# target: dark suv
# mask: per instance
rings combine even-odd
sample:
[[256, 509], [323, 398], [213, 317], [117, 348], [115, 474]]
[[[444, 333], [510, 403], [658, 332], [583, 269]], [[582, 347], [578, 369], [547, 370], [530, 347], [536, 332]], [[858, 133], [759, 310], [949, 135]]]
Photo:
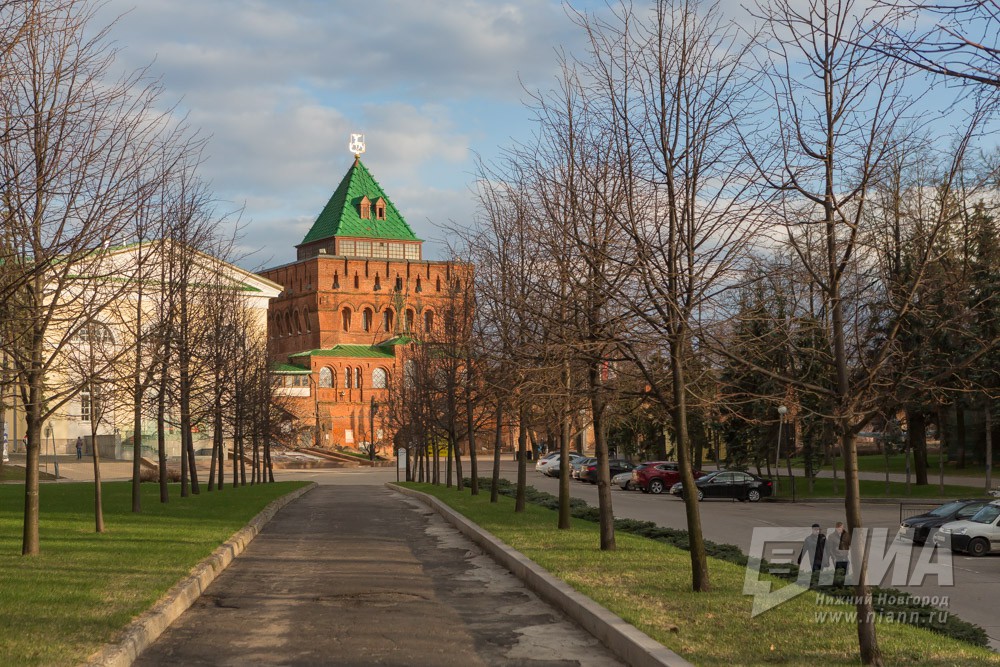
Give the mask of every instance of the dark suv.
[[[632, 485], [647, 493], [660, 494], [670, 489], [676, 483], [680, 481], [679, 464], [675, 462], [661, 462], [648, 462], [637, 467], [633, 472]], [[696, 469], [693, 474], [696, 479], [704, 475], [704, 473]]]
[[[618, 474], [625, 472], [632, 471], [635, 467], [632, 463], [621, 459], [609, 459], [610, 476], [613, 477]], [[580, 480], [589, 482], [593, 484], [598, 484], [598, 467], [596, 461], [582, 467], [580, 473]]]

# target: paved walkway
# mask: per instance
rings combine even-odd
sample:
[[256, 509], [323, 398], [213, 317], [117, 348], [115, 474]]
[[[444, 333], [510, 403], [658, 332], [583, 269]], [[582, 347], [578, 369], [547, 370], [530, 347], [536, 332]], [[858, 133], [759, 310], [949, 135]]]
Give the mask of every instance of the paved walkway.
[[315, 664], [472, 666], [477, 665], [592, 666], [620, 664], [594, 639], [544, 603], [426, 507], [382, 487], [354, 485], [319, 486], [279, 512], [242, 555], [206, 591], [204, 595], [138, 660], [137, 665], [235, 665], [258, 664], [303, 665]]

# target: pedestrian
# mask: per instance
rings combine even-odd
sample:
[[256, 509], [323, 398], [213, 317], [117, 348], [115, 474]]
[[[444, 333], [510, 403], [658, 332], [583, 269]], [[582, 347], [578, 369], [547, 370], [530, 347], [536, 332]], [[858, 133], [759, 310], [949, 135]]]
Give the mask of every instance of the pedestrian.
[[843, 569], [846, 574], [849, 568], [851, 534], [847, 531], [843, 522], [838, 521], [835, 525], [835, 531], [829, 537], [827, 541], [827, 548], [829, 553], [829, 557], [834, 563], [834, 568], [837, 570]]
[[82, 436], [78, 436], [75, 447], [76, 445], [77, 460], [81, 460], [83, 456], [83, 443]]
[[817, 572], [821, 571], [826, 557], [825, 546], [826, 548], [826, 537], [823, 533], [819, 524], [814, 523], [812, 526], [811, 534], [805, 538], [797, 562], [802, 570], [809, 568], [813, 572]]

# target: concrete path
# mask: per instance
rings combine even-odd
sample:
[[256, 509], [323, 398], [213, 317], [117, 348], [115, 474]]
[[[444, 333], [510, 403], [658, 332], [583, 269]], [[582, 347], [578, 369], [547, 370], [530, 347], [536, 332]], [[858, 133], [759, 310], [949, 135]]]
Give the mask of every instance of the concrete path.
[[306, 665], [310, 664], [468, 666], [479, 665], [592, 666], [620, 664], [594, 639], [540, 600], [426, 507], [382, 487], [341, 484], [319, 487], [285, 507], [193, 606], [138, 660], [137, 665]]

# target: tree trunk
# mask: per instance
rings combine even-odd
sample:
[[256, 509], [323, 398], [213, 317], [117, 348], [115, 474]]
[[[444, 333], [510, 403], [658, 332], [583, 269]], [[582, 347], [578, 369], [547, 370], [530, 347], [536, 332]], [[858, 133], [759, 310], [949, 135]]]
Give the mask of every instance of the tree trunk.
[[478, 458], [476, 449], [475, 434], [475, 424], [474, 405], [472, 397], [471, 374], [471, 357], [467, 362], [467, 372], [468, 384], [466, 388], [466, 409], [469, 450], [471, 495], [475, 496], [479, 494], [478, 469]]
[[493, 464], [491, 480], [491, 486], [490, 503], [498, 503], [498, 490], [500, 475], [501, 452], [502, 446], [502, 434], [503, 404], [498, 396], [495, 414], [495, 434], [493, 456]]
[[928, 463], [926, 431], [926, 414], [921, 410], [907, 409], [906, 414], [908, 431], [907, 435], [909, 448], [913, 452], [916, 485], [928, 485]]
[[604, 423], [605, 402], [602, 393], [600, 363], [590, 365], [589, 372], [591, 406], [597, 463], [598, 481], [598, 499], [600, 534], [600, 547], [602, 551], [611, 551], [616, 549], [608, 449]]
[[[102, 534], [105, 530], [102, 501], [102, 483], [100, 469], [100, 456], [96, 438], [97, 438], [97, 427], [96, 422], [92, 420], [91, 429], [91, 435], [92, 457], [94, 477], [95, 525], [95, 531]], [[98, 410], [96, 403], [92, 403], [91, 410]], [[96, 397], [96, 393], [91, 395]]]
[[985, 399], [984, 404], [985, 432], [985, 488], [988, 493], [992, 488], [993, 445], [992, 442], [992, 417], [991, 412], [992, 402]]
[[689, 539], [689, 552], [692, 570], [692, 589], [696, 592], [708, 592], [711, 588], [707, 560], [707, 556], [700, 518], [699, 501], [697, 497], [687, 430], [687, 389], [682, 357], [685, 352], [684, 335], [679, 333], [671, 343], [671, 370], [674, 408], [673, 412], [674, 428], [681, 480], [685, 491], [683, 495], [685, 506]]
[[519, 426], [517, 464], [517, 484], [515, 508], [515, 512], [524, 512], [526, 508], [526, 468], [527, 464], [526, 460], [527, 430], [529, 427], [527, 416], [527, 406], [522, 402], [519, 408]]
[[963, 469], [966, 467], [966, 447], [967, 431], [964, 406], [960, 400], [955, 403], [956, 423], [957, 469]]
[[449, 435], [453, 442], [452, 446], [455, 458], [456, 484], [457, 491], [462, 491], [464, 487], [461, 453], [457, 436], [454, 429]]

